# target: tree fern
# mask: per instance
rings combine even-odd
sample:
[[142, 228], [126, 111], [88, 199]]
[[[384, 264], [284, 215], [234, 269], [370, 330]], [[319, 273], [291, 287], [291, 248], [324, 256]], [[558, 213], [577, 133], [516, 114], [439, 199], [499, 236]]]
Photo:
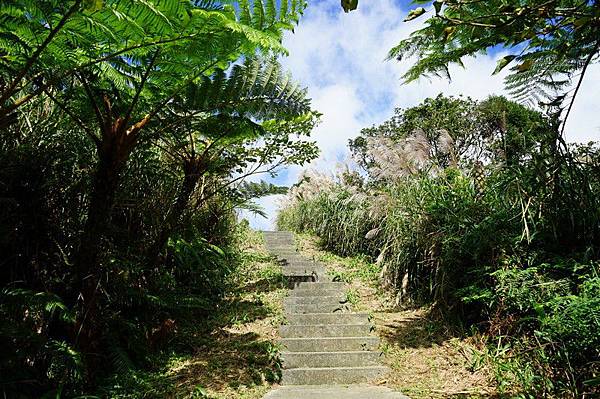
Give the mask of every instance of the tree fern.
[[425, 27], [416, 31], [391, 50], [389, 56], [398, 59], [408, 56], [415, 56], [418, 60], [403, 76], [408, 82], [424, 75], [448, 75], [448, 65], [455, 63], [460, 65], [462, 58], [502, 46], [513, 52], [499, 60], [495, 73], [510, 65], [514, 65], [506, 81], [507, 88], [520, 100], [532, 104], [550, 104], [559, 115], [563, 111], [563, 120], [567, 117], [588, 66], [599, 60], [600, 42], [597, 32], [598, 5], [596, 1], [585, 2], [576, 0], [523, 2], [516, 0], [505, 0], [478, 2], [467, 2], [451, 0], [434, 1], [429, 11], [422, 7], [411, 10], [406, 22], [427, 13], [431, 15], [425, 22]]
[[[234, 7], [217, 5], [209, 1], [191, 3], [184, 0], [108, 0], [101, 3], [101, 7], [89, 9], [79, 0], [69, 2], [13, 0], [0, 5], [0, 75], [7, 84], [0, 91], [0, 118], [42, 92], [34, 90], [33, 83], [49, 86], [57, 85], [64, 77], [90, 67], [99, 73], [106, 73], [108, 79], [115, 79], [120, 90], [126, 87], [111, 69], [115, 67], [114, 59], [118, 57], [129, 60], [146, 56], [159, 47], [164, 54], [159, 58], [154, 79], [164, 77], [157, 87], [182, 79], [194, 77], [194, 71], [205, 71], [211, 74], [210, 63], [225, 68], [230, 61], [243, 52], [266, 51], [284, 52], [281, 44], [282, 29], [291, 28], [291, 24], [297, 21], [305, 6], [305, 2], [296, 2], [292, 8], [282, 5], [278, 16], [273, 1], [266, 3], [241, 1], [238, 16]], [[139, 76], [144, 67], [143, 63], [130, 65], [140, 69]], [[42, 44], [40, 38], [47, 38]]]
[[244, 63], [235, 65], [227, 76], [224, 71], [216, 71], [212, 77], [203, 78], [202, 83], [189, 86], [185, 98], [181, 98], [181, 107], [194, 112], [219, 112], [232, 113], [236, 115], [250, 116], [254, 118], [270, 118], [276, 115], [280, 117], [287, 115], [293, 116], [302, 114], [310, 111], [310, 102], [306, 97], [306, 90], [291, 82], [289, 74], [283, 72], [276, 60], [245, 59]]

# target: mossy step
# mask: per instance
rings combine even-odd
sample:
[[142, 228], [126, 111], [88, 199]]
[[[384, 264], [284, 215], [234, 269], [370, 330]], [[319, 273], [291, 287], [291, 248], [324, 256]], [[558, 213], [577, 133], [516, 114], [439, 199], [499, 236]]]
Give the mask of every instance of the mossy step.
[[319, 277], [327, 277], [326, 273], [322, 269], [316, 268], [312, 269], [304, 268], [282, 268], [282, 274], [285, 276], [296, 276], [309, 275], [313, 275], [317, 277], [317, 279], [312, 281], [323, 281], [323, 279]]
[[291, 252], [291, 251], [287, 253], [282, 253], [279, 257], [281, 261], [291, 262], [296, 261], [307, 262], [311, 262], [318, 263], [318, 262], [314, 260], [314, 259], [303, 255], [298, 252]]
[[318, 271], [324, 273], [326, 272], [326, 269], [321, 265], [315, 263], [311, 263], [307, 262], [305, 263], [283, 264], [281, 266], [283, 270], [295, 271], [300, 270]]
[[373, 351], [346, 351], [342, 352], [282, 352], [283, 365], [284, 369], [303, 368], [345, 367], [359, 367], [376, 366], [380, 365], [382, 353]]
[[306, 289], [310, 290], [333, 289], [343, 289], [346, 287], [344, 283], [340, 282], [316, 282], [314, 283], [302, 283], [298, 285], [295, 289], [298, 290], [302, 290]]
[[291, 232], [287, 231], [262, 231], [262, 233], [265, 238], [268, 237], [289, 237], [293, 238], [294, 236], [295, 235]]
[[387, 387], [358, 385], [342, 386], [295, 386], [291, 385], [280, 387], [268, 393], [263, 399], [409, 399], [408, 397]]
[[296, 286], [301, 283], [308, 282], [317, 282], [318, 278], [316, 274], [309, 273], [293, 274], [289, 274], [283, 273], [283, 275], [287, 280], [288, 284], [288, 288], [292, 289]]
[[333, 296], [312, 296], [292, 297], [288, 297], [284, 298], [284, 305], [298, 305], [321, 304], [342, 304], [346, 302], [345, 295], [335, 295]]
[[285, 350], [292, 352], [307, 352], [340, 351], [371, 351], [377, 349], [380, 341], [378, 337], [372, 336], [364, 336], [360, 337], [329, 337], [307, 338], [285, 338], [280, 341]]
[[268, 252], [277, 256], [283, 256], [293, 254], [297, 254], [300, 252], [297, 252], [293, 246], [282, 246], [268, 245], [267, 243], [267, 248]]
[[310, 274], [314, 274], [325, 275], [324, 270], [323, 268], [319, 267], [307, 268], [309, 267], [284, 267], [286, 266], [282, 267], [282, 271], [284, 275], [289, 275]]
[[294, 267], [316, 268], [319, 268], [325, 270], [325, 268], [322, 263], [312, 262], [307, 260], [305, 261], [298, 261], [292, 260], [294, 261], [284, 261], [280, 262], [281, 266]]
[[279, 252], [269, 251], [278, 258], [278, 261], [282, 262], [286, 260], [288, 258], [294, 259], [298, 259], [302, 258], [303, 259], [307, 259], [298, 253], [300, 252], [294, 252], [292, 250], [283, 252]]
[[337, 314], [339, 313], [350, 312], [352, 309], [351, 305], [347, 303], [333, 302], [328, 303], [306, 304], [284, 304], [284, 310], [286, 314], [296, 313], [301, 314], [326, 313]]
[[282, 377], [282, 385], [312, 385], [335, 384], [354, 384], [372, 382], [384, 376], [389, 371], [387, 367], [379, 366], [370, 366], [366, 367], [348, 367], [326, 368], [299, 368], [283, 370]]
[[346, 290], [342, 287], [338, 287], [340, 288], [332, 289], [309, 290], [301, 289], [294, 289], [289, 291], [289, 297], [324, 296], [346, 296]]
[[370, 324], [339, 324], [329, 325], [325, 324], [307, 325], [285, 325], [280, 327], [280, 335], [284, 338], [307, 338], [330, 337], [360, 337], [365, 336], [371, 333], [372, 327]]
[[300, 314], [286, 314], [287, 325], [302, 325], [325, 324], [369, 324], [369, 316], [365, 313], [341, 313], [322, 313]]

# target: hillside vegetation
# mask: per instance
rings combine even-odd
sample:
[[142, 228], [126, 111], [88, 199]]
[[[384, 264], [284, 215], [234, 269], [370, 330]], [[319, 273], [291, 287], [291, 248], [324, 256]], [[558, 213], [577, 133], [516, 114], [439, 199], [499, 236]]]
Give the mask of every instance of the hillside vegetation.
[[[256, 237], [238, 217], [238, 210], [264, 214], [254, 199], [288, 192], [288, 201], [278, 217], [279, 227], [318, 235], [324, 247], [340, 255], [357, 255], [360, 260], [351, 277], [369, 276], [392, 295], [396, 304], [422, 304], [452, 321], [456, 328], [483, 339], [472, 366], [492, 368], [501, 394], [524, 397], [579, 397], [600, 394], [600, 298], [600, 150], [597, 144], [577, 145], [565, 143], [564, 127], [589, 66], [599, 60], [600, 0], [420, 0], [405, 21], [429, 15], [423, 27], [390, 51], [390, 58], [417, 60], [404, 77], [410, 82], [424, 75], [449, 75], [449, 64], [462, 64], [462, 57], [504, 47], [495, 74], [508, 67], [507, 88], [524, 106], [497, 96], [481, 101], [441, 96], [401, 111], [383, 125], [365, 129], [349, 144], [358, 165], [335, 176], [307, 173], [292, 190], [258, 179], [275, 176], [283, 167], [305, 165], [318, 157], [319, 150], [310, 135], [322, 116], [312, 106], [307, 92], [278, 62], [287, 54], [283, 39], [296, 29], [308, 4], [303, 0], [1, 0], [0, 5], [0, 322], [0, 396], [7, 398], [147, 398], [194, 397], [259, 398], [279, 377], [278, 349], [274, 344], [274, 326], [281, 323], [282, 276]], [[345, 11], [356, 9], [359, 0], [342, 0]], [[488, 392], [488, 378], [483, 378], [481, 392]]]
[[487, 343], [480, 347], [481, 365], [491, 362], [501, 393], [513, 397], [578, 397], [598, 391], [600, 350], [600, 278], [598, 274], [600, 210], [600, 159], [597, 145], [560, 145], [552, 119], [498, 96], [482, 102], [441, 96], [409, 109], [398, 109], [392, 119], [379, 126], [365, 129], [349, 145], [362, 171], [344, 169], [334, 176], [308, 171], [288, 195], [277, 219], [278, 228], [317, 234], [323, 247], [341, 255], [363, 255], [376, 265], [381, 285], [394, 293], [398, 304], [431, 304], [464, 330], [483, 333]]

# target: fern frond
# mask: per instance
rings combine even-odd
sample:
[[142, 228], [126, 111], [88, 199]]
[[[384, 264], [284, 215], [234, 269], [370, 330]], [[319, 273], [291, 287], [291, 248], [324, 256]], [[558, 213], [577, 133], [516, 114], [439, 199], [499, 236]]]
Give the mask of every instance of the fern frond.
[[182, 99], [182, 108], [191, 111], [212, 113], [216, 112], [249, 117], [256, 119], [267, 119], [275, 117], [298, 116], [310, 111], [310, 101], [306, 97], [306, 91], [299, 89], [297, 85], [292, 82], [288, 73], [283, 73], [280, 66], [275, 60], [247, 59], [244, 63], [234, 66], [228, 75], [223, 71], [216, 71], [212, 77], [204, 78], [200, 84], [189, 87], [187, 91], [187, 99]]

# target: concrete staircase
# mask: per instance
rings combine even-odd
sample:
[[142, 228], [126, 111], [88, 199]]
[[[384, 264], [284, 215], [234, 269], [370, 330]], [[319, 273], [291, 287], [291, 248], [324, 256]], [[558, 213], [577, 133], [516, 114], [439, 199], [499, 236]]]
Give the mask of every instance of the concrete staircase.
[[[267, 249], [278, 257], [291, 288], [289, 297], [285, 298], [284, 302], [287, 324], [280, 327], [281, 342], [284, 349], [282, 353], [283, 363], [282, 383], [284, 387], [270, 393], [264, 398], [289, 398], [327, 397], [336, 398], [339, 390], [340, 397], [365, 398], [388, 398], [398, 399], [406, 397], [381, 387], [339, 387], [339, 385], [359, 384], [372, 382], [384, 376], [389, 370], [380, 363], [382, 354], [378, 351], [379, 339], [373, 333], [373, 327], [366, 313], [354, 313], [346, 300], [346, 289], [344, 283], [334, 282], [327, 276], [324, 266], [303, 257], [296, 251], [293, 234], [288, 232], [263, 232]], [[338, 387], [323, 387], [326, 385], [338, 385]]]

